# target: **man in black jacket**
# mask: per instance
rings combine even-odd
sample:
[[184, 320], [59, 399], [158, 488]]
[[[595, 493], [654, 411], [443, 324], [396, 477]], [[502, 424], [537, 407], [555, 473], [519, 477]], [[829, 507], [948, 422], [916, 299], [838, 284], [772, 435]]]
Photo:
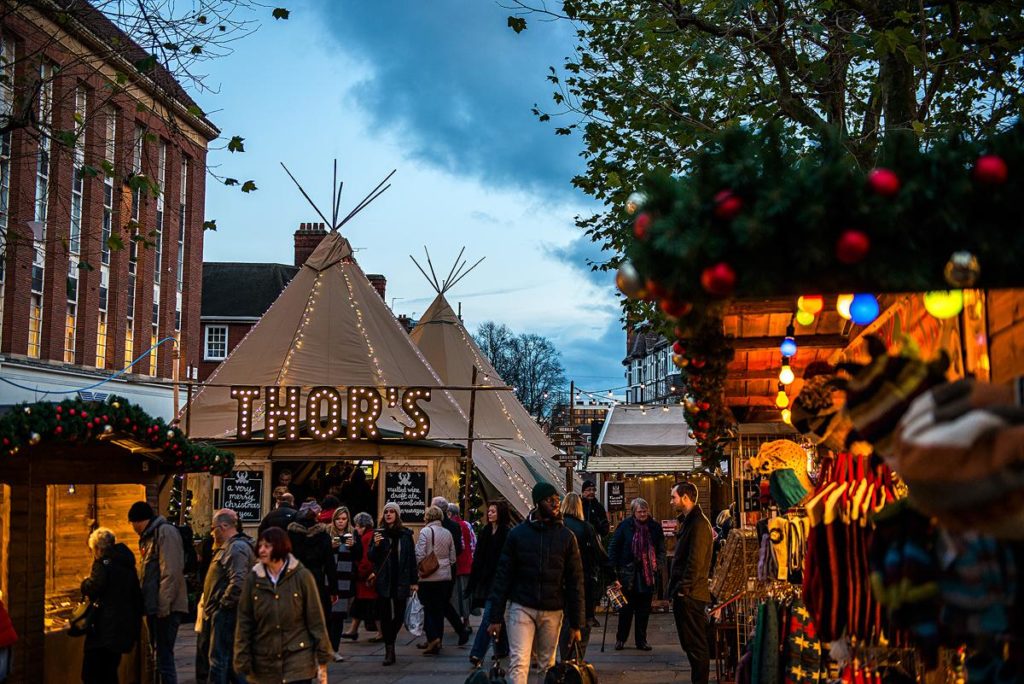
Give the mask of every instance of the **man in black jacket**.
[[596, 497], [596, 484], [591, 480], [585, 480], [582, 485], [582, 497], [584, 520], [594, 526], [598, 534], [602, 539], [609, 534], [610, 526], [608, 515], [603, 505]]
[[247, 577], [255, 562], [255, 554], [251, 538], [238, 531], [238, 515], [230, 509], [221, 509], [215, 513], [212, 523], [212, 533], [215, 540], [216, 549], [204, 580], [202, 634], [207, 637], [204, 641], [209, 644], [209, 677], [211, 684], [225, 684], [236, 681], [238, 677], [233, 668], [233, 652], [238, 603]]
[[672, 488], [671, 503], [679, 512], [674, 557], [669, 585], [677, 631], [681, 646], [686, 653], [691, 667], [691, 684], [708, 684], [710, 657], [707, 636], [707, 606], [710, 601], [709, 578], [713, 542], [711, 525], [697, 503], [698, 493], [696, 486], [689, 482], [682, 482]]
[[560, 498], [554, 486], [546, 482], [540, 482], [533, 488], [532, 497], [535, 507], [524, 522], [509, 532], [498, 566], [492, 589], [492, 623], [487, 630], [494, 637], [501, 631], [501, 624], [493, 619], [504, 614], [508, 602], [507, 627], [511, 654], [509, 676], [511, 684], [526, 684], [534, 645], [538, 661], [545, 669], [553, 665], [563, 616], [569, 621], [571, 639], [579, 642], [585, 619], [585, 593], [580, 553], [574, 534], [564, 526], [560, 513]]

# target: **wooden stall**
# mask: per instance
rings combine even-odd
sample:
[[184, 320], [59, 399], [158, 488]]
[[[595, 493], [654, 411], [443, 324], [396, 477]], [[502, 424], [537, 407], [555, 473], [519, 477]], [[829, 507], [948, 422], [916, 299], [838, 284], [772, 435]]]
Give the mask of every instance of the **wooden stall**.
[[[105, 404], [67, 400], [59, 404], [41, 403], [18, 406], [0, 420], [3, 450], [0, 466], [0, 537], [3, 559], [0, 586], [18, 637], [10, 684], [76, 681], [81, 668], [84, 639], [69, 637], [66, 630], [69, 615], [80, 600], [80, 581], [90, 573], [94, 558], [86, 543], [91, 532], [99, 526], [110, 528], [118, 540], [135, 550], [138, 538], [126, 518], [131, 503], [145, 499], [156, 505], [177, 471], [210, 468], [210, 455], [215, 456], [215, 470], [230, 468], [230, 454], [214, 450], [202, 452], [188, 443], [179, 431], [151, 418], [135, 406], [114, 397]], [[137, 651], [122, 658], [122, 681], [141, 681], [142, 661]]]

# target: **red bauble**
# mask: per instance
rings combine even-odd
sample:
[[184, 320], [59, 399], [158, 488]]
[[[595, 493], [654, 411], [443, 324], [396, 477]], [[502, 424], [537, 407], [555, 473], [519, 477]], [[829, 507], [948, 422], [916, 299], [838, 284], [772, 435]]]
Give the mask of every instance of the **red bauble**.
[[58, 414], [62, 413], [62, 406], [58, 405], [55, 409], [56, 413]]
[[710, 427], [710, 422], [708, 421], [703, 420], [698, 422], [698, 427], [703, 431], [707, 431]]
[[703, 368], [707, 362], [703, 359], [698, 358], [691, 360], [691, 364], [694, 368], [699, 369]]
[[689, 302], [683, 302], [668, 298], [662, 298], [659, 303], [659, 307], [664, 314], [676, 318], [681, 318], [691, 312], [693, 307]]
[[58, 425], [59, 426], [56, 426], [54, 430], [54, 434], [60, 435], [63, 431], [62, 426]]
[[870, 239], [867, 234], [859, 230], [850, 229], [843, 232], [836, 244], [836, 256], [839, 261], [845, 264], [854, 264], [864, 259], [870, 249]]
[[975, 181], [987, 185], [998, 185], [1003, 183], [1007, 180], [1008, 174], [1008, 168], [1004, 160], [1000, 157], [996, 155], [983, 155], [977, 160], [972, 174]]
[[645, 213], [641, 213], [636, 218], [634, 222], [634, 235], [639, 240], [644, 240], [651, 223], [651, 218], [649, 214]]
[[703, 448], [699, 446], [697, 448], [696, 446], [696, 451], [698, 454], [702, 454], [703, 452]]
[[680, 355], [685, 355], [685, 348], [681, 342], [677, 340], [673, 345], [673, 353]]
[[662, 299], [668, 295], [668, 291], [659, 283], [651, 279], [647, 279], [644, 284], [644, 288], [651, 299]]
[[72, 408], [72, 409], [69, 410], [70, 415], [74, 416], [76, 414], [76, 410]]
[[80, 413], [82, 419], [84, 419], [88, 418], [88, 413], [84, 411], [82, 411], [81, 414]]
[[877, 168], [868, 173], [867, 180], [868, 184], [872, 191], [879, 195], [886, 197], [890, 197], [895, 195], [899, 192], [901, 185], [900, 180], [896, 173], [889, 169], [885, 168]]
[[701, 283], [703, 288], [710, 294], [715, 296], [724, 297], [731, 294], [736, 284], [736, 274], [732, 267], [726, 262], [721, 262], [704, 269], [701, 275]]
[[743, 203], [742, 199], [730, 190], [722, 190], [715, 195], [714, 200], [714, 208], [713, 213], [716, 219], [726, 221], [730, 221], [735, 218], [739, 214], [743, 207]]

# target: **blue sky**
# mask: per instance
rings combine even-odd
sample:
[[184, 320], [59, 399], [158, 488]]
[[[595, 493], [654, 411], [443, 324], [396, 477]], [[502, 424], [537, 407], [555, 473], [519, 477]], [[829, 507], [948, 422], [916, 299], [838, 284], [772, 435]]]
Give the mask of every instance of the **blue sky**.
[[469, 259], [488, 258], [448, 296], [454, 307], [460, 302], [470, 331], [485, 319], [505, 323], [518, 332], [535, 332], [552, 338], [562, 352], [568, 376], [587, 389], [602, 390], [623, 385], [624, 340], [611, 275], [591, 273], [586, 261], [602, 255], [574, 226], [573, 217], [598, 208], [570, 185], [571, 176], [582, 167], [580, 139], [555, 136], [550, 125], [538, 123], [530, 110], [535, 103], [549, 104], [548, 65], [559, 65], [574, 45], [571, 25], [535, 22], [519, 36], [506, 27], [507, 12], [491, 0], [348, 0], [332, 2], [281, 2], [292, 11], [289, 21], [267, 21], [257, 33], [238, 42], [234, 54], [209, 64], [208, 84], [220, 91], [196, 96], [226, 136], [244, 136], [245, 154], [211, 151], [209, 161], [218, 175], [255, 180], [260, 190], [247, 196], [210, 179], [207, 185], [207, 217], [217, 220], [218, 231], [206, 233], [205, 259], [215, 261], [291, 262], [292, 233], [300, 222], [319, 220], [278, 165], [285, 162], [325, 213], [329, 211], [333, 158], [338, 159], [345, 212], [395, 167], [392, 188], [344, 229], [365, 272], [385, 273], [395, 313], [421, 314], [432, 299], [432, 290], [407, 257], [429, 248], [436, 266], [447, 268], [463, 245]]

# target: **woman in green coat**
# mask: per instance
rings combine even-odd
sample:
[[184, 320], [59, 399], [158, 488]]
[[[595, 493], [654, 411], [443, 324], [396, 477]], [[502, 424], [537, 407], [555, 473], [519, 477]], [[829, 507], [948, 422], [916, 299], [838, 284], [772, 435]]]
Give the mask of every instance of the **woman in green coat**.
[[260, 535], [257, 547], [258, 562], [248, 577], [238, 605], [234, 658], [235, 670], [246, 678], [250, 684], [290, 683], [295, 684], [314, 681], [319, 667], [326, 667], [332, 656], [326, 625], [313, 575], [292, 554], [288, 534], [279, 528], [269, 528]]

